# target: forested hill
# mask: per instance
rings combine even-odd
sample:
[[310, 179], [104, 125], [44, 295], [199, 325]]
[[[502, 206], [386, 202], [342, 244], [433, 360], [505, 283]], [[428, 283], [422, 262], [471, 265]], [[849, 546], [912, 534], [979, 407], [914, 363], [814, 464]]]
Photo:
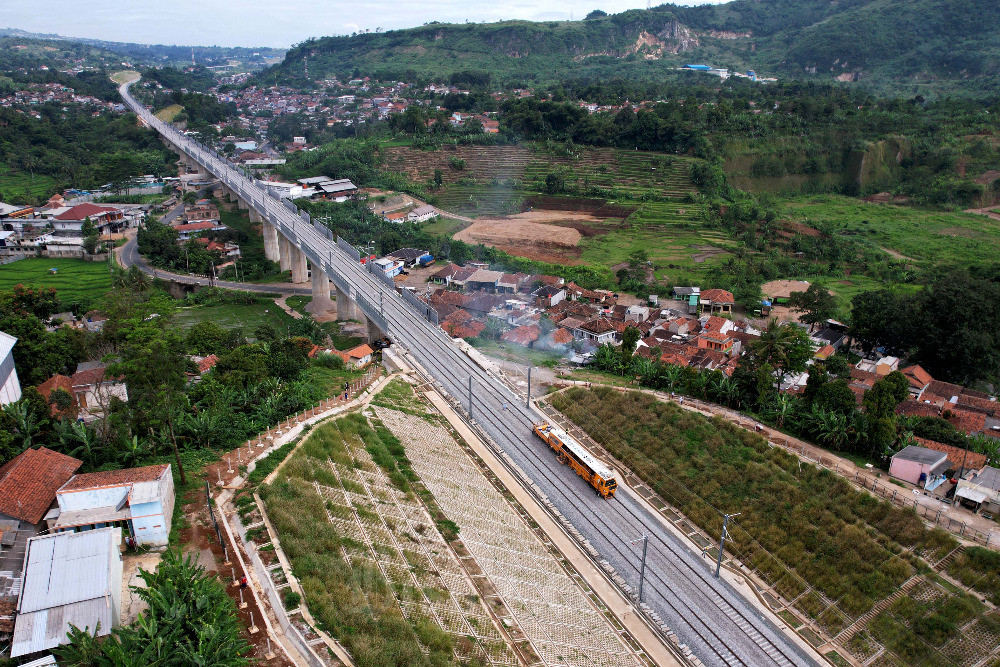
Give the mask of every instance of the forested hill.
[[441, 77], [466, 70], [490, 75], [493, 84], [541, 83], [570, 78], [594, 77], [660, 78], [679, 65], [697, 61], [741, 71], [752, 68], [764, 76], [851, 80], [872, 90], [900, 92], [988, 92], [1000, 75], [1000, 3], [990, 0], [737, 0], [725, 4], [690, 7], [669, 5], [602, 16], [600, 11], [583, 21], [543, 22], [514, 21], [488, 24], [427, 24], [418, 28], [311, 40], [290, 49], [284, 62], [268, 71], [290, 83], [305, 83], [306, 64], [310, 80], [363, 75], [391, 78]]

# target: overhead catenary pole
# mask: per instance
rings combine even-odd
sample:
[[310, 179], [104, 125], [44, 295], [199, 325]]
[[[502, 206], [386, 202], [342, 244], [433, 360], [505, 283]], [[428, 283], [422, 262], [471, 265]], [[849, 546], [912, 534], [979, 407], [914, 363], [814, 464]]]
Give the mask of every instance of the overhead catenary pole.
[[728, 533], [728, 522], [731, 517], [735, 517], [740, 515], [740, 513], [736, 513], [732, 514], [724, 514], [724, 521], [721, 536], [719, 550], [717, 560], [717, 565], [714, 577], [719, 578], [723, 556], [725, 540], [726, 540]]
[[648, 541], [648, 536], [643, 535], [643, 550], [640, 573], [639, 598], [640, 605], [642, 603], [643, 599], [644, 578]]
[[644, 582], [644, 578], [646, 559], [648, 544], [648, 536], [644, 534], [641, 538], [634, 540], [628, 543], [633, 545], [641, 539], [643, 544], [642, 555], [640, 565], [640, 573], [638, 597], [638, 601], [641, 605], [643, 601]]
[[526, 403], [526, 407], [530, 408], [531, 396], [531, 373], [533, 367], [529, 366], [527, 372], [527, 380]]
[[471, 421], [472, 417], [472, 413], [473, 383], [473, 377], [471, 376], [469, 377], [468, 400], [468, 413]]

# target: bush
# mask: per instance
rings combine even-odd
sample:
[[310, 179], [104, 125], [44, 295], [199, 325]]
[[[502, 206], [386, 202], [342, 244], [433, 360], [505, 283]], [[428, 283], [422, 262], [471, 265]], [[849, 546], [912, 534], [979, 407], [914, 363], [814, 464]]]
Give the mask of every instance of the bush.
[[301, 595], [290, 588], [286, 588], [282, 597], [286, 609], [293, 609], [299, 607], [301, 600]]
[[345, 366], [344, 360], [339, 355], [328, 353], [321, 353], [316, 356], [314, 363], [319, 366], [333, 370], [343, 370]]

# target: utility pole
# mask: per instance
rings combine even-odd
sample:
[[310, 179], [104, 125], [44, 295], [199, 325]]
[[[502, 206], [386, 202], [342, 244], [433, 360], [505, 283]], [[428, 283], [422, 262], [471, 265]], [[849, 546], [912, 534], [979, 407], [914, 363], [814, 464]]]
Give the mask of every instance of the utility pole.
[[530, 397], [531, 387], [531, 373], [532, 367], [529, 365], [527, 373], [527, 382], [526, 403], [526, 407], [530, 407], [531, 395]]
[[722, 530], [716, 568], [715, 577], [719, 579], [722, 559], [723, 557], [724, 546], [728, 533], [728, 522], [731, 517], [739, 516], [742, 513], [736, 513], [732, 514], [724, 514], [724, 522]]
[[[645, 568], [648, 544], [648, 535], [644, 535], [640, 538], [643, 544], [642, 555], [640, 566], [640, 575], [639, 588], [638, 601], [641, 605], [643, 601], [644, 579]], [[630, 542], [630, 544], [634, 544], [639, 541], [638, 539]]]
[[[958, 482], [960, 483], [964, 475], [967, 460], [968, 448], [968, 440], [966, 437], [965, 442], [965, 446], [962, 463], [958, 477]], [[956, 483], [955, 492], [953, 496], [952, 506], [955, 506], [957, 503], [958, 496], [957, 492], [958, 488]]]

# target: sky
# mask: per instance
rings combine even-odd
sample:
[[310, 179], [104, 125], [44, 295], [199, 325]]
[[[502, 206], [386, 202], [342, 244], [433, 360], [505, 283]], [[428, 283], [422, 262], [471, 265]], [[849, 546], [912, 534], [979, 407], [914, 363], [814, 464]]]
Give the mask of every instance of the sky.
[[[393, 29], [418, 26], [430, 21], [453, 22], [491, 22], [510, 19], [541, 20], [559, 20], [580, 19], [595, 8], [614, 13], [647, 6], [647, 0], [510, 0], [499, 3], [463, 0], [172, 0], [161, 2], [146, 0], [0, 0], [0, 26], [42, 33], [54, 33], [69, 37], [84, 37], [111, 41], [159, 44], [288, 47], [311, 37], [349, 34], [360, 30]], [[680, 4], [708, 4], [720, 0], [680, 0]]]

